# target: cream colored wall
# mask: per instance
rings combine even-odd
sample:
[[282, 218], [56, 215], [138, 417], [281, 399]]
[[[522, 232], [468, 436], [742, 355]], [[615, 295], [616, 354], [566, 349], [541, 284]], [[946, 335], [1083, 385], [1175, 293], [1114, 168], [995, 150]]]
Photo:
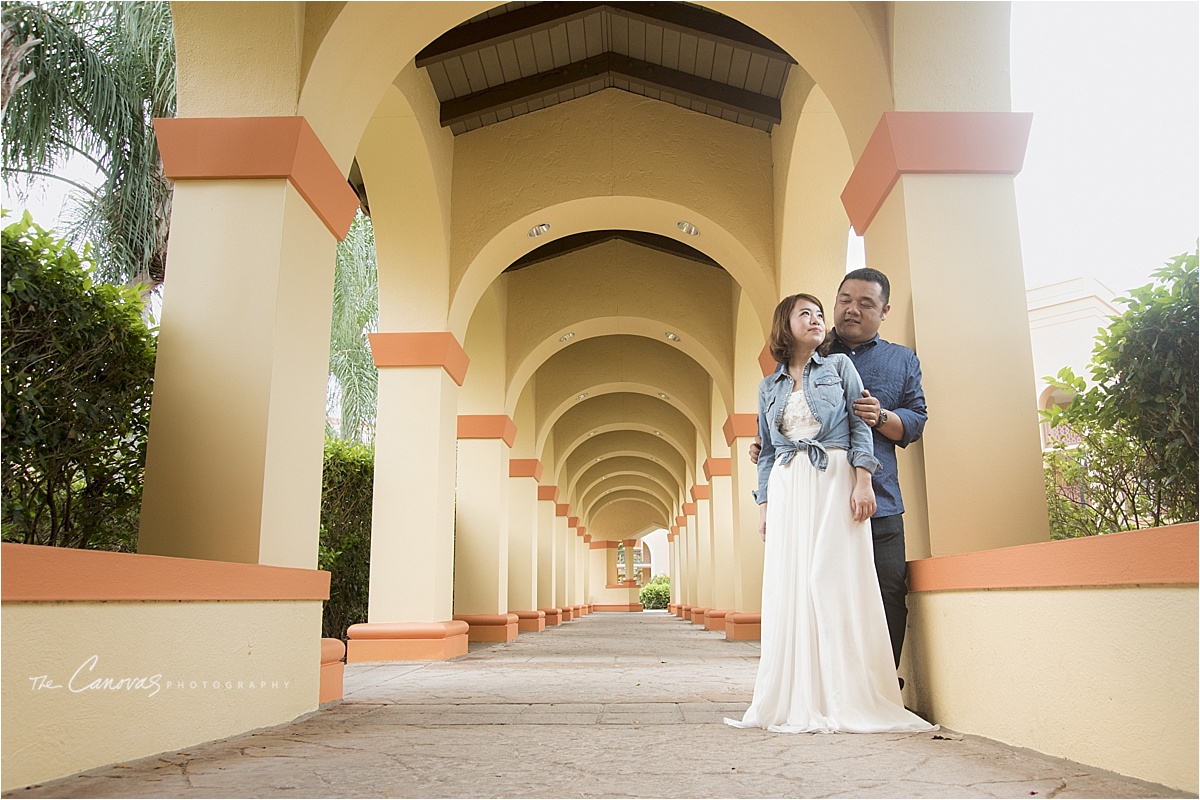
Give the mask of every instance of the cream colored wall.
[[[138, 602], [4, 603], [2, 614], [3, 705], [3, 791], [7, 791], [111, 763], [138, 758], [289, 721], [318, 708], [320, 601], [221, 602]], [[137, 689], [88, 689], [97, 679], [145, 679]]]
[[665, 342], [638, 336], [622, 335], [588, 339], [566, 347], [545, 362], [535, 374], [537, 390], [536, 414], [539, 452], [549, 431], [557, 420], [575, 405], [605, 394], [617, 392], [633, 392], [659, 398], [679, 411], [697, 428], [707, 429], [709, 376], [696, 362], [682, 356]]
[[908, 704], [943, 726], [1195, 793], [1197, 789], [1198, 663], [1197, 588], [1193, 586], [1138, 586], [935, 592], [909, 594], [909, 634], [900, 673], [910, 677], [906, 692]]
[[[451, 284], [456, 303], [471, 304], [491, 278], [534, 244], [527, 237], [499, 237], [514, 221], [521, 221], [525, 230], [543, 220], [552, 224], [552, 237], [606, 227], [648, 231], [679, 238], [713, 256], [764, 305], [769, 301], [773, 258], [770, 142], [767, 134], [626, 92], [607, 90], [461, 135], [456, 139], [454, 216]], [[607, 198], [606, 203], [590, 203], [590, 218], [574, 218], [565, 204], [592, 198]], [[675, 226], [682, 208], [702, 231], [699, 237], [684, 237]], [[595, 212], [626, 215], [627, 224], [598, 226]], [[736, 241], [739, 254], [721, 252], [720, 232]], [[646, 198], [659, 204], [637, 204], [625, 198]], [[669, 136], [672, 147], [663, 147], [663, 136]]]

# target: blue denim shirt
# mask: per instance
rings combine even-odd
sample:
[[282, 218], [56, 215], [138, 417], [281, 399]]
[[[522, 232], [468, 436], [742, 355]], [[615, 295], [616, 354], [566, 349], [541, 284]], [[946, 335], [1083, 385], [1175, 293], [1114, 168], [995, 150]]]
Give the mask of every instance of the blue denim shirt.
[[776, 463], [786, 464], [799, 453], [805, 453], [817, 470], [824, 471], [828, 463], [828, 449], [847, 450], [850, 464], [855, 467], [863, 467], [874, 473], [880, 465], [873, 452], [872, 432], [865, 422], [851, 412], [852, 400], [861, 396], [862, 382], [851, 360], [844, 354], [820, 355], [815, 352], [803, 370], [802, 387], [812, 413], [821, 426], [815, 438], [789, 441], [780, 430], [784, 408], [794, 388], [794, 381], [783, 364], [760, 382], [758, 394], [758, 421], [761, 450], [758, 462], [758, 489], [753, 494], [758, 504], [767, 502], [767, 489], [770, 473]]
[[872, 475], [877, 504], [875, 518], [902, 514], [904, 509], [897, 471], [896, 447], [906, 447], [921, 437], [927, 420], [927, 408], [922, 386], [922, 375], [919, 359], [911, 349], [876, 337], [853, 350], [838, 337], [835, 329], [833, 336], [832, 353], [846, 353], [851, 359], [865, 386], [880, 402], [881, 406], [900, 418], [904, 428], [903, 438], [896, 442], [873, 430], [874, 453], [882, 466]]

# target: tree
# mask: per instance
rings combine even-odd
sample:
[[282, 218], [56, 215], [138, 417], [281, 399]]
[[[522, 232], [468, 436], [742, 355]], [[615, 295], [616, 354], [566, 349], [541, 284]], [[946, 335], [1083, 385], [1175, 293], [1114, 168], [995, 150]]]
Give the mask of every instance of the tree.
[[0, 5], [4, 37], [3, 173], [6, 179], [16, 175], [33, 175], [66, 180], [55, 173], [68, 158], [79, 155], [93, 163], [104, 179], [96, 190], [68, 180], [83, 196], [67, 232], [74, 242], [91, 241], [97, 254], [97, 275], [105, 280], [153, 289], [164, 280], [172, 189], [164, 175], [151, 120], [175, 115], [175, 55], [169, 2], [44, 3], [5, 2]]
[[335, 271], [330, 351], [328, 411], [331, 418], [338, 420], [338, 424], [328, 426], [327, 435], [347, 441], [373, 442], [376, 408], [378, 372], [374, 364], [367, 334], [378, 329], [378, 286], [373, 231], [369, 217], [359, 212], [353, 222], [346, 238], [338, 244]]
[[142, 303], [136, 290], [92, 282], [90, 253], [79, 254], [32, 222], [27, 212], [21, 221], [2, 230], [3, 272], [3, 389], [0, 460], [3, 464], [2, 523], [4, 541], [59, 546], [133, 550], [140, 500], [155, 357], [155, 339], [141, 320]]
[[1078, 443], [1056, 442], [1047, 464], [1053, 473], [1052, 515], [1058, 502], [1063, 520], [1073, 520], [1070, 529], [1099, 533], [1197, 519], [1198, 456], [1197, 417], [1200, 406], [1200, 349], [1198, 345], [1198, 252], [1180, 254], [1153, 273], [1155, 281], [1117, 300], [1128, 305], [1098, 336], [1090, 368], [1092, 385], [1067, 367], [1049, 382], [1074, 398], [1069, 406], [1043, 412], [1053, 426], [1066, 426], [1078, 439]]

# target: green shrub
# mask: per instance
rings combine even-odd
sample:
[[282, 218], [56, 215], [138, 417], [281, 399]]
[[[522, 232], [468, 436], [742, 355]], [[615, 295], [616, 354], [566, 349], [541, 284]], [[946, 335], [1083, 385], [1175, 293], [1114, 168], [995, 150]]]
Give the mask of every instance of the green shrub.
[[1200, 259], [1195, 251], [1177, 256], [1153, 273], [1156, 282], [1131, 291], [1128, 297], [1117, 299], [1128, 307], [1098, 334], [1090, 367], [1091, 385], [1067, 367], [1048, 382], [1074, 398], [1070, 406], [1043, 411], [1043, 418], [1067, 436], [1053, 441], [1046, 460], [1048, 497], [1053, 539], [1187, 522], [1197, 519], [1198, 439], [1197, 407], [1200, 403], [1200, 355], [1197, 336]]
[[92, 283], [93, 260], [87, 249], [82, 256], [33, 222], [27, 212], [19, 222], [4, 227], [2, 234], [3, 309], [2, 330], [3, 365], [2, 454], [3, 469], [2, 522], [3, 541], [55, 546], [130, 551], [135, 550], [155, 360], [155, 339], [140, 317], [143, 305], [136, 289]]
[[373, 481], [373, 447], [359, 443], [327, 438], [325, 442], [319, 553], [319, 567], [331, 572], [330, 599], [325, 603], [323, 617], [323, 637], [346, 639], [347, 626], [367, 621], [370, 564]]
[[666, 609], [670, 601], [670, 589], [669, 576], [661, 575], [654, 578], [640, 590], [639, 601], [645, 609]]

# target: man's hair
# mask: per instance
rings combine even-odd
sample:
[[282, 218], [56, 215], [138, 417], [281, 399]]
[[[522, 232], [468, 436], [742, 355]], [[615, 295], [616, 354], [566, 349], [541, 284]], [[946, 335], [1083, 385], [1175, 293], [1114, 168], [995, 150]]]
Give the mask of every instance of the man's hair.
[[882, 301], [884, 306], [888, 305], [890, 301], [890, 282], [886, 275], [880, 271], [869, 267], [865, 267], [851, 271], [845, 275], [838, 289], [839, 293], [842, 287], [847, 280], [858, 280], [877, 283], [881, 288]]
[[[790, 330], [790, 317], [796, 302], [802, 299], [812, 303], [824, 314], [823, 305], [817, 297], [806, 293], [799, 293], [783, 298], [774, 311], [769, 343], [769, 353], [779, 363], [787, 365], [790, 361], [795, 343]], [[832, 342], [827, 331], [826, 338], [816, 350], [823, 356], [828, 355]]]

